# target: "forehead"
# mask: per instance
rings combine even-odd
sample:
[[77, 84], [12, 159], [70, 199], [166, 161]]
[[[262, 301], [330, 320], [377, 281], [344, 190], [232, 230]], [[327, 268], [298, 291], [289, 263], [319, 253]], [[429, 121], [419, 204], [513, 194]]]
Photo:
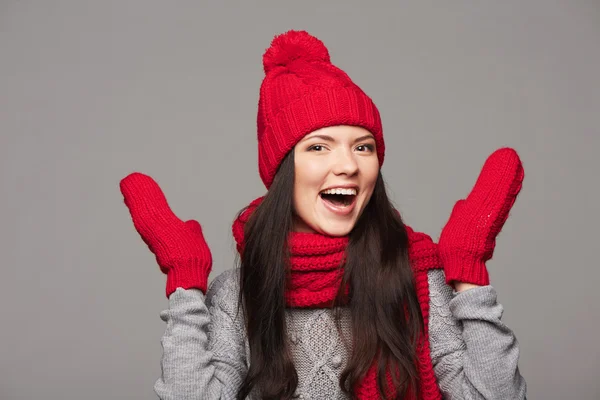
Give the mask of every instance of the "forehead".
[[333, 140], [355, 139], [355, 138], [368, 136], [369, 137], [373, 137], [370, 131], [362, 127], [356, 126], [342, 125], [334, 126], [321, 128], [317, 130], [311, 132], [304, 137], [303, 140], [310, 140], [311, 138], [318, 137], [322, 138], [324, 137], [328, 137]]

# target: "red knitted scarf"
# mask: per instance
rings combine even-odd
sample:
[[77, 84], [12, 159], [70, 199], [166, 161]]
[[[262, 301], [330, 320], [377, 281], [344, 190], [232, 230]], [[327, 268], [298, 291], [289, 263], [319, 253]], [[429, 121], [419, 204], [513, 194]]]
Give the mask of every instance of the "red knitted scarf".
[[[348, 237], [335, 238], [313, 233], [303, 233], [293, 232], [289, 238], [291, 273], [291, 284], [286, 293], [286, 302], [289, 307], [321, 308], [330, 306], [335, 298], [344, 272], [339, 267], [344, 261]], [[420, 378], [420, 400], [441, 400], [441, 394], [437, 385], [430, 356], [428, 329], [429, 303], [429, 291], [427, 273], [429, 269], [441, 268], [437, 247], [428, 235], [416, 232], [406, 225], [409, 238], [409, 256], [415, 277], [417, 293], [425, 324], [425, 328], [419, 341], [417, 352], [417, 362]], [[372, 400], [379, 399], [376, 376], [377, 360], [375, 359], [363, 381], [355, 389], [356, 397], [361, 400]], [[244, 246], [244, 226], [252, 213], [262, 201], [262, 197], [255, 200], [245, 209], [234, 223], [232, 228], [238, 251], [242, 253]], [[387, 373], [387, 381], [391, 384], [391, 375]]]

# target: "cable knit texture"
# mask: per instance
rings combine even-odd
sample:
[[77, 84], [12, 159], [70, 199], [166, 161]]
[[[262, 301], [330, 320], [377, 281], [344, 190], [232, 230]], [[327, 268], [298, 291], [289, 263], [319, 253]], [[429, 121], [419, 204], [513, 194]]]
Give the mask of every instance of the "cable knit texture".
[[[161, 360], [162, 374], [153, 387], [161, 400], [235, 400], [249, 366], [249, 350], [243, 314], [238, 312], [239, 270], [233, 269], [222, 273], [211, 282], [206, 296], [199, 290], [178, 288], [169, 299], [169, 308], [159, 314], [166, 323], [166, 329], [162, 339], [163, 355]], [[518, 371], [519, 348], [514, 333], [501, 321], [502, 307], [496, 301], [496, 292], [490, 285], [455, 294], [446, 283], [443, 269], [432, 269], [427, 272], [430, 303], [428, 323], [431, 358], [436, 379], [444, 400], [522, 400], [526, 398], [526, 382]], [[339, 386], [339, 377], [351, 354], [351, 322], [349, 310], [341, 307], [341, 335], [337, 332], [332, 310], [320, 308], [290, 308], [285, 310], [292, 353], [299, 380], [296, 398], [305, 400], [346, 399]], [[260, 399], [255, 390], [247, 399], [256, 400]], [[344, 345], [343, 338], [350, 344], [348, 348]]]
[[[326, 307], [330, 306], [338, 291], [343, 274], [341, 267], [345, 260], [345, 250], [348, 243], [348, 237], [332, 238], [325, 239], [322, 235], [295, 232], [288, 238], [288, 245], [290, 250], [291, 278], [290, 286], [286, 292], [286, 302], [289, 307]], [[250, 203], [235, 221], [232, 227], [233, 234], [238, 252], [242, 254], [244, 247], [244, 227], [253, 212], [262, 202], [263, 197], [259, 197]]]
[[[315, 308], [331, 306], [340, 287], [345, 259], [345, 250], [348, 243], [348, 237], [337, 238], [314, 233], [305, 233], [291, 232], [288, 242], [290, 253], [291, 283], [285, 294], [288, 307], [310, 307]], [[440, 268], [436, 244], [425, 234], [415, 232], [407, 226], [409, 241], [409, 258], [415, 274], [417, 294], [425, 322], [425, 328], [420, 338], [417, 348], [417, 365], [420, 376], [420, 399], [425, 400], [442, 399], [437, 386], [430, 357], [427, 323], [429, 312], [429, 295], [427, 281], [427, 273], [429, 269]], [[379, 399], [377, 383], [377, 359], [374, 359], [367, 374], [354, 391], [358, 399]], [[261, 204], [262, 197], [251, 202], [235, 221], [232, 228], [238, 251], [242, 254], [244, 247], [244, 226], [254, 211]], [[395, 398], [395, 392], [390, 392], [388, 397]], [[389, 370], [386, 379], [391, 383]], [[329, 335], [324, 340], [333, 340]]]

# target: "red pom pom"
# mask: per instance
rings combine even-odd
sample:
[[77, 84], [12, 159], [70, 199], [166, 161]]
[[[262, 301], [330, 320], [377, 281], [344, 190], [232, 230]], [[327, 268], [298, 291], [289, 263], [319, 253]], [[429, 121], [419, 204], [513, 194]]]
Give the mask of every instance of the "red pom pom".
[[263, 56], [263, 63], [265, 74], [277, 66], [285, 66], [294, 61], [300, 59], [308, 61], [330, 62], [330, 57], [327, 49], [321, 40], [311, 35], [305, 31], [297, 31], [291, 30], [277, 36], [272, 40], [271, 45], [267, 50]]

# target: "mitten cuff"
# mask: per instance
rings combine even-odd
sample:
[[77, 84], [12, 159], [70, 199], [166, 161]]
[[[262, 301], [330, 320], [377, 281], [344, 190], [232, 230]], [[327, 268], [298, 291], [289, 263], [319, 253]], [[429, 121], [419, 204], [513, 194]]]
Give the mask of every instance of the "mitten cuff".
[[482, 286], [489, 285], [489, 277], [485, 262], [474, 258], [471, 254], [465, 253], [454, 249], [453, 251], [449, 252], [440, 251], [440, 255], [444, 268], [446, 283], [451, 284], [455, 282], [460, 282], [469, 283]]
[[186, 289], [194, 288], [199, 289], [206, 295], [208, 278], [211, 268], [209, 264], [208, 268], [205, 262], [199, 262], [197, 263], [192, 263], [180, 268], [174, 267], [170, 269], [167, 274], [166, 293], [167, 298], [179, 287]]

